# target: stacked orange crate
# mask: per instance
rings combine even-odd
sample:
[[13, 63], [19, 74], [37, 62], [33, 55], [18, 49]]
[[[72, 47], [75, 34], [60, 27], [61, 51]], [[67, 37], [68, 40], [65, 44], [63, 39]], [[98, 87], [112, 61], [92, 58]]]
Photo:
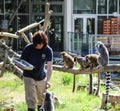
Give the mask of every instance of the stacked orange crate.
[[103, 34], [110, 34], [111, 32], [111, 20], [110, 19], [106, 19], [104, 20], [103, 21]]
[[119, 29], [118, 20], [120, 19], [116, 18], [111, 18], [111, 34], [118, 34], [119, 33]]

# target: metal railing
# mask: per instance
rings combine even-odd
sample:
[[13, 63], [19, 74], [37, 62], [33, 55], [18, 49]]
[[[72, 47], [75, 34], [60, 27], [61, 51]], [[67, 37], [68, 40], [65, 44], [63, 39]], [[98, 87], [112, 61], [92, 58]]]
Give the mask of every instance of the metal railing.
[[74, 53], [78, 55], [84, 56], [91, 53], [96, 53], [96, 50], [95, 45], [97, 41], [101, 41], [105, 44], [108, 49], [110, 56], [111, 57], [120, 57], [120, 35], [99, 35], [95, 36], [94, 34], [85, 34], [73, 32], [68, 32], [68, 51]]

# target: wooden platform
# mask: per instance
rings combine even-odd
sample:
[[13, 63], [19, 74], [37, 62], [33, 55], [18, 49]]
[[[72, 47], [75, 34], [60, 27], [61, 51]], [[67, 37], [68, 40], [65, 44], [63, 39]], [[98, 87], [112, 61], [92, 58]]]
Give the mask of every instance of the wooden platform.
[[[109, 101], [107, 102], [111, 103], [114, 107], [116, 103], [120, 105], [120, 95], [116, 94], [110, 94], [109, 97]], [[102, 97], [101, 107], [104, 107], [105, 105], [105, 97], [106, 93], [105, 95], [103, 92]]]

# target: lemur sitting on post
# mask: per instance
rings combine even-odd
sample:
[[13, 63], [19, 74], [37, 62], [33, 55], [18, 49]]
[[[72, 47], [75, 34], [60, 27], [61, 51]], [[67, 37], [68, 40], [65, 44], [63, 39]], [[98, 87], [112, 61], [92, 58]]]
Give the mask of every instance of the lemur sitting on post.
[[[97, 60], [99, 65], [103, 67], [108, 65], [109, 61], [109, 53], [105, 45], [101, 42], [97, 42], [96, 47], [97, 50], [99, 55], [98, 60]], [[106, 106], [109, 98], [109, 93], [111, 78], [111, 76], [109, 72], [106, 72], [106, 93], [105, 104]]]

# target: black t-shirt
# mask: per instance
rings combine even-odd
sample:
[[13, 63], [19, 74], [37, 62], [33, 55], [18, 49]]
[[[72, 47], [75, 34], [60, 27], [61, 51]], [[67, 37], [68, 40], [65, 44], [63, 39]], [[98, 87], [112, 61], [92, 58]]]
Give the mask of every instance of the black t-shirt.
[[25, 77], [29, 77], [32, 78], [36, 80], [42, 80], [46, 75], [45, 67], [45, 63], [48, 61], [52, 61], [53, 59], [53, 52], [51, 48], [49, 48], [51, 47], [47, 45], [47, 47], [43, 49], [37, 49], [32, 45], [34, 44], [30, 44], [25, 47], [21, 56], [21, 59], [25, 60], [31, 64], [35, 67], [33, 70], [25, 70], [24, 69], [23, 74]]

